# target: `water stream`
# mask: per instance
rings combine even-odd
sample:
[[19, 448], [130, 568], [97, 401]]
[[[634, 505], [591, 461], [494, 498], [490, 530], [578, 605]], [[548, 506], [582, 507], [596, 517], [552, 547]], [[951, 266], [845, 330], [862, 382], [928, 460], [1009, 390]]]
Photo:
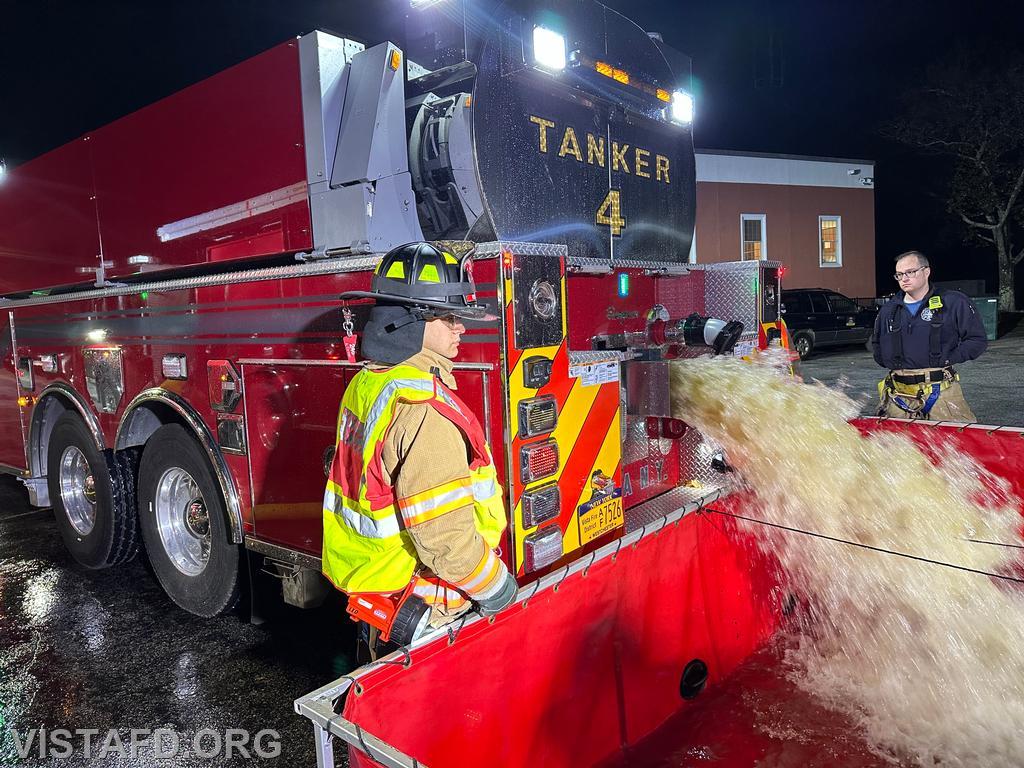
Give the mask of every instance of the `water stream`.
[[701, 358], [672, 364], [673, 412], [722, 447], [740, 479], [755, 491], [759, 505], [749, 516], [840, 541], [744, 522], [782, 562], [801, 605], [779, 652], [790, 684], [859, 730], [880, 763], [998, 768], [1024, 765], [1024, 586], [984, 574], [1011, 575], [1022, 549], [969, 542], [969, 538], [1020, 546], [1020, 501], [1012, 496], [1005, 481], [984, 470], [970, 458], [937, 444], [938, 462], [934, 464], [907, 435], [884, 432], [866, 436], [848, 422], [861, 407], [839, 390], [805, 383], [786, 374], [780, 360], [769, 353], [753, 364], [730, 358]]

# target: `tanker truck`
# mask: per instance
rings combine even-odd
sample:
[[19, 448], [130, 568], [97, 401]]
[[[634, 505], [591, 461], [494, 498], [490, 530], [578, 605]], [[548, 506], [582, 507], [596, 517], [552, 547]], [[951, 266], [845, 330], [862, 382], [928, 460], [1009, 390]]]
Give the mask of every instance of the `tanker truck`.
[[[565, 651], [544, 634], [629, 626], [630, 644], [672, 648], [671, 676], [602, 635], [593, 652], [613, 653], [639, 687], [619, 691], [639, 719], [628, 735], [616, 728], [613, 678], [594, 681], [593, 734], [575, 765], [591, 764], [613, 742], [638, 738], [671, 711], [734, 667], [773, 632], [781, 612], [759, 600], [772, 586], [771, 565], [747, 554], [741, 533], [700, 534], [691, 514], [727, 493], [727, 468], [702, 436], [671, 416], [668, 362], [710, 352], [747, 356], [785, 333], [779, 313], [780, 265], [770, 261], [694, 264], [695, 179], [690, 61], [620, 14], [592, 0], [528, 0], [506, 4], [445, 1], [403, 7], [407, 28], [393, 39], [367, 42], [319, 31], [301, 35], [11, 170], [0, 188], [0, 468], [21, 478], [35, 506], [52, 506], [65, 547], [85, 569], [118, 567], [144, 549], [162, 588], [177, 607], [209, 617], [234, 609], [253, 573], [272, 571], [290, 605], [316, 606], [330, 590], [320, 574], [323, 487], [333, 453], [338, 401], [362, 363], [346, 351], [342, 334], [360, 334], [369, 304], [338, 299], [345, 292], [366, 291], [380, 255], [403, 243], [429, 239], [472, 258], [478, 297], [499, 319], [469, 323], [454, 369], [460, 395], [478, 415], [494, 452], [510, 521], [500, 552], [521, 587], [512, 614], [538, 618], [526, 637], [499, 633], [510, 665], [527, 663], [528, 679], [547, 687], [565, 666]], [[314, 721], [322, 764], [330, 762], [332, 733], [356, 742], [353, 760], [418, 764], [337, 713], [353, 678], [300, 699], [296, 708]], [[554, 729], [579, 717], [550, 696], [540, 708], [535, 687], [512, 704], [508, 727]], [[471, 620], [403, 651], [407, 660], [432, 655], [439, 646], [484, 635], [490, 623]], [[666, 590], [690, 583], [668, 610], [648, 583], [661, 576]], [[722, 590], [693, 591], [693, 580], [710, 566]], [[586, 599], [557, 599], [576, 580], [589, 586]], [[537, 756], [525, 748], [498, 761], [512, 766]]]

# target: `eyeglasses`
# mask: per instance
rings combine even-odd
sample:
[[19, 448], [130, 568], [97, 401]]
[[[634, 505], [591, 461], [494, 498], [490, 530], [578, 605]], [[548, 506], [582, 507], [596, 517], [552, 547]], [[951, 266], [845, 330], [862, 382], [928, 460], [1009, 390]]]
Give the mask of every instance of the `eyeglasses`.
[[911, 277], [920, 271], [927, 268], [923, 266], [914, 269], [903, 271], [904, 272], [897, 271], [894, 276], [897, 281], [901, 280], [905, 277]]
[[426, 320], [441, 320], [449, 329], [455, 329], [460, 322], [460, 318], [453, 314], [449, 313], [448, 314], [438, 315], [431, 315], [427, 316]]

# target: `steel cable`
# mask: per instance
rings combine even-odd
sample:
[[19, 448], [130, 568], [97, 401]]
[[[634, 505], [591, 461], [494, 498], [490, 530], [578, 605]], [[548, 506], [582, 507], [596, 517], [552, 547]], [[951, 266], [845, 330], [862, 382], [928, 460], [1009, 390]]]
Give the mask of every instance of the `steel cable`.
[[[834, 542], [845, 544], [880, 553], [889, 554], [921, 562], [942, 566], [1006, 581], [1024, 584], [1024, 579], [1018, 577], [1000, 574], [937, 560], [925, 557], [874, 546], [780, 524], [708, 507], [704, 507], [706, 511], [778, 529], [801, 534]], [[1003, 545], [1007, 546], [1019, 546], [1017, 545]]]

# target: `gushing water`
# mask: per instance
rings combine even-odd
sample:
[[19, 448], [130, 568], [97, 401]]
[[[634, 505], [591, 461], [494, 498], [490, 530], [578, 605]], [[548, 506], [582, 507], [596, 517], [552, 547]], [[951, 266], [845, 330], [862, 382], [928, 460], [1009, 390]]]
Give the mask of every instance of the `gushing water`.
[[1021, 515], [1005, 481], [984, 470], [969, 457], [938, 446], [938, 464], [931, 462], [908, 436], [886, 432], [864, 436], [846, 420], [857, 416], [858, 405], [836, 389], [802, 383], [784, 373], [778, 359], [766, 354], [752, 365], [735, 359], [701, 358], [672, 364], [673, 412], [721, 446], [738, 476], [756, 493], [760, 507], [750, 516], [853, 543], [841, 543], [751, 523], [762, 544], [777, 554], [806, 609], [791, 626], [794, 635], [789, 660], [799, 670], [797, 683], [830, 706], [854, 716], [880, 755], [900, 764], [997, 768], [1024, 765], [1024, 594], [1016, 583], [869, 549], [854, 544], [902, 553], [989, 573], [1008, 573], [1018, 549], [966, 541], [972, 539], [1020, 545]]

